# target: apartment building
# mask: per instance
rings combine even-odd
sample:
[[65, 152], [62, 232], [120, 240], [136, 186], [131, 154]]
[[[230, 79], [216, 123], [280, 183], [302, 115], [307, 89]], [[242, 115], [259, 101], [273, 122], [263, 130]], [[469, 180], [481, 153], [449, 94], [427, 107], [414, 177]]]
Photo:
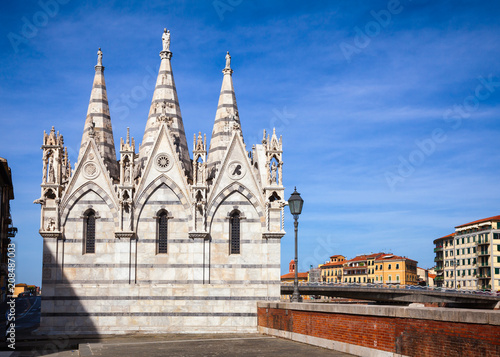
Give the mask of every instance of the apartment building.
[[445, 287], [472, 290], [483, 289], [496, 291], [500, 289], [500, 215], [469, 222], [455, 227], [455, 232], [444, 237], [434, 240], [436, 257], [436, 285]]

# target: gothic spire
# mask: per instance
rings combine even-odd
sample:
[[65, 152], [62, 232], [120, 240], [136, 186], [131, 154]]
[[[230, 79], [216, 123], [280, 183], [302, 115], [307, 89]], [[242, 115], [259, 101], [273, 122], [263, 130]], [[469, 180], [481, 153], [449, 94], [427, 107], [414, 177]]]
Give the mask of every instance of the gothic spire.
[[226, 58], [226, 66], [222, 71], [224, 75], [213, 128], [207, 162], [209, 167], [210, 168], [220, 163], [223, 158], [226, 149], [229, 144], [233, 131], [238, 131], [242, 135], [235, 93], [232, 80], [231, 57], [227, 51]]
[[169, 49], [170, 45], [170, 32], [165, 29], [162, 37], [163, 49], [160, 53], [161, 61], [155, 88], [152, 100], [142, 143], [140, 147], [139, 156], [142, 165], [147, 158], [151, 150], [159, 130], [161, 123], [165, 123], [168, 131], [172, 135], [173, 141], [185, 170], [190, 176], [191, 168], [191, 163], [177, 94], [171, 64], [172, 53]]
[[102, 52], [99, 47], [97, 64], [95, 67], [95, 75], [86, 118], [78, 159], [80, 163], [85, 149], [91, 137], [93, 137], [102, 157], [104, 162], [113, 178], [118, 178], [118, 169], [110, 115], [104, 76], [104, 67], [102, 64]]

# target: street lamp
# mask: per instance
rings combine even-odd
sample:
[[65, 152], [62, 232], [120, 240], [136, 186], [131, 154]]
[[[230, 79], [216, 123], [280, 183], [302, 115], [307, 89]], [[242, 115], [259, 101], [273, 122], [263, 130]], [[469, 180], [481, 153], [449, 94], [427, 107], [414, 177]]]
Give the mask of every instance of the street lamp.
[[295, 189], [288, 201], [290, 211], [294, 218], [295, 240], [295, 267], [294, 288], [292, 297], [291, 302], [300, 302], [300, 297], [298, 287], [298, 218], [301, 213], [303, 204], [303, 200], [300, 195], [297, 191], [295, 186]]

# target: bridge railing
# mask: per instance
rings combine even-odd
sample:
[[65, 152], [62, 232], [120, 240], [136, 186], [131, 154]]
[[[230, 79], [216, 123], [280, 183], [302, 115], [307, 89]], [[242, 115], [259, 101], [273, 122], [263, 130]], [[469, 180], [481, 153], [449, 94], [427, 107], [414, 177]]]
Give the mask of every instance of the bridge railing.
[[[446, 292], [458, 293], [467, 294], [484, 295], [493, 296], [500, 296], [500, 291], [495, 292], [484, 290], [475, 290], [457, 289], [445, 287], [420, 286], [418, 285], [406, 285], [394, 283], [395, 284], [375, 283], [336, 283], [314, 282], [299, 282], [299, 286], [305, 287], [312, 286], [319, 286], [346, 287], [366, 287], [376, 289], [392, 289], [415, 290], [427, 291]], [[282, 285], [293, 285], [293, 282], [282, 282]]]

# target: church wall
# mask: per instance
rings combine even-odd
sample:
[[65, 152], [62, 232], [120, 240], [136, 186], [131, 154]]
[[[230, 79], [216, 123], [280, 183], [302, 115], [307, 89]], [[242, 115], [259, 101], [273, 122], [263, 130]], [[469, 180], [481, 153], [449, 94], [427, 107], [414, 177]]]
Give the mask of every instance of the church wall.
[[[50, 134], [44, 134], [44, 172], [41, 198], [35, 201], [42, 206], [41, 233], [44, 240], [42, 318], [39, 333], [71, 335], [84, 334], [226, 332], [257, 332], [257, 301], [277, 301], [280, 296], [280, 239], [284, 234], [281, 214], [284, 204], [281, 174], [276, 181], [276, 168], [269, 168], [269, 157], [277, 154], [281, 165], [282, 146], [274, 133], [260, 144], [253, 155], [246, 151], [231, 77], [230, 56], [227, 52], [223, 83], [212, 137], [213, 143], [207, 157], [207, 140], [199, 133], [193, 144], [195, 165], [191, 162], [171, 68], [169, 45], [164, 41], [160, 67], [143, 140], [136, 155], [135, 140], [128, 135], [120, 144], [121, 163], [116, 158], [102, 64], [102, 52], [98, 50], [98, 61], [80, 153], [75, 170], [71, 170], [61, 135], [52, 128]], [[89, 208], [96, 212], [96, 232], [95, 253], [84, 253], [84, 214]], [[168, 212], [168, 253], [157, 253], [157, 217], [161, 209]], [[230, 215], [236, 208], [240, 213], [240, 254], [230, 254]], [[47, 171], [62, 168], [56, 176], [47, 180]], [[270, 187], [281, 197], [269, 198]], [[58, 191], [48, 195], [45, 189], [53, 187]], [[54, 158], [49, 160], [47, 153], [56, 150]]]

